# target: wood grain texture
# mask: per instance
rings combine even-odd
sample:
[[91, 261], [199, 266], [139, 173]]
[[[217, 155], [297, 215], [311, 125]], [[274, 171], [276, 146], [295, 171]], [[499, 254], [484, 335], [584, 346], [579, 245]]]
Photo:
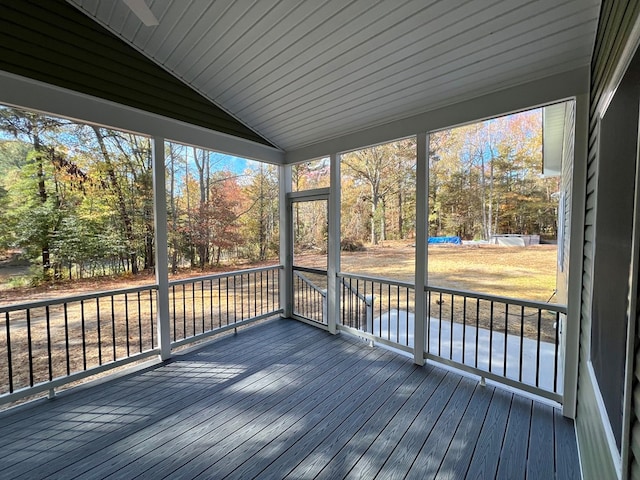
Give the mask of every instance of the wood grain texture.
[[573, 424], [553, 408], [491, 386], [480, 386], [475, 379], [431, 365], [417, 367], [410, 359], [344, 335], [333, 336], [324, 331], [292, 320], [277, 320], [252, 327], [176, 357], [172, 361], [87, 388], [71, 390], [52, 401], [40, 402], [0, 414], [0, 439], [4, 453], [0, 458], [0, 477], [23, 479], [58, 478], [385, 478], [494, 478], [497, 473], [541, 478], [542, 472], [568, 479], [579, 470]]

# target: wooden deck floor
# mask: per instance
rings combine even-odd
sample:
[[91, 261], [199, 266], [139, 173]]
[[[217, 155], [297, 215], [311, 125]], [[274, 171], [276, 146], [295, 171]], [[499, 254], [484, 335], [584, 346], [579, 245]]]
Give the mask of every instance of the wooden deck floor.
[[551, 407], [491, 386], [481, 387], [475, 380], [434, 366], [416, 367], [409, 359], [342, 335], [338, 337], [292, 320], [276, 320], [220, 340], [204, 348], [177, 357], [172, 362], [88, 388], [68, 392], [54, 399], [0, 414], [0, 478], [76, 478], [205, 478], [328, 478], [438, 478], [445, 479], [482, 478], [572, 479], [580, 477], [573, 423]]

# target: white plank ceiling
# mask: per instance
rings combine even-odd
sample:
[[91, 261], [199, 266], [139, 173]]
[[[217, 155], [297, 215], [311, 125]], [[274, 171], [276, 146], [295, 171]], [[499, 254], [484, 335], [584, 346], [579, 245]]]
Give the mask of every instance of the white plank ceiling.
[[600, 0], [215, 0], [146, 0], [160, 24], [146, 28], [121, 0], [68, 0], [90, 16], [274, 144], [287, 151], [502, 89], [589, 64], [592, 52], [600, 6]]

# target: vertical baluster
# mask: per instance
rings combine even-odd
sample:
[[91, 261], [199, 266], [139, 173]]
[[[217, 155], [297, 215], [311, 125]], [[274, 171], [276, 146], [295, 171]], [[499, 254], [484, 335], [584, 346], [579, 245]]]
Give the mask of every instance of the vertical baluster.
[[240, 294], [241, 314], [241, 320], [244, 320], [244, 301], [245, 297], [244, 292], [244, 283], [243, 279], [244, 275], [240, 274]]
[[150, 312], [150, 320], [151, 342], [151, 346], [152, 350], [155, 346], [154, 341], [154, 335], [155, 325], [153, 311], [153, 300], [154, 302], [153, 294], [154, 290], [150, 288], [149, 292]]
[[[140, 354], [143, 350], [143, 343], [142, 324], [141, 301], [141, 293], [142, 292], [138, 291], [136, 297], [137, 295], [137, 301], [138, 321], [138, 325], [139, 347]], [[174, 323], [175, 321], [175, 312], [174, 314]], [[174, 327], [175, 329], [175, 322]], [[175, 340], [175, 334], [174, 337]]]
[[535, 386], [538, 387], [539, 385], [539, 375], [540, 357], [541, 335], [541, 321], [542, 311], [538, 308], [537, 325], [537, 329], [536, 362], [536, 371]]
[[[116, 335], [115, 316], [114, 299], [114, 295], [111, 295], [110, 301], [111, 307], [111, 312], [112, 334], [112, 343], [113, 357], [113, 361], [116, 361], [117, 356], [116, 351]], [[65, 313], [65, 319], [66, 317], [66, 311]]]
[[467, 301], [467, 297], [463, 295], [463, 318], [462, 345], [462, 363], [465, 364], [466, 342], [466, 321]]
[[255, 271], [253, 274], [253, 281], [254, 289], [253, 287], [254, 299], [254, 317], [258, 316], [257, 309], [257, 284], [258, 286], [257, 278], [257, 274]]
[[379, 329], [378, 334], [381, 338], [383, 337], [382, 332], [382, 318], [383, 304], [382, 287], [382, 283], [379, 283]]
[[236, 289], [237, 281], [237, 277], [235, 274], [233, 277], [233, 307], [234, 319], [233, 323], [237, 323], [237, 287]]
[[181, 339], [182, 338], [187, 338], [186, 323], [186, 288], [184, 282], [182, 285], [182, 299], [183, 321], [183, 330]]
[[387, 339], [390, 340], [391, 338], [391, 309], [392, 311], [391, 304], [391, 283], [387, 284], [387, 308], [388, 312], [387, 319]]
[[218, 328], [221, 328], [222, 324], [222, 306], [221, 301], [222, 297], [221, 290], [221, 286], [222, 278], [218, 277], [217, 287], [218, 293]]
[[[409, 292], [409, 288], [405, 288], [406, 300], [406, 311], [407, 313], [405, 317], [406, 320], [405, 325], [405, 345], [408, 346], [409, 344], [408, 340], [409, 332], [409, 303], [410, 305], [409, 298], [410, 294]], [[414, 314], [415, 316], [415, 311]], [[414, 341], [415, 343], [415, 338]]]
[[476, 299], [476, 327], [475, 350], [475, 368], [478, 368], [478, 364], [479, 350], [478, 352], [479, 344], [479, 323], [480, 303], [480, 299]]
[[85, 320], [84, 300], [81, 300], [80, 304], [81, 308], [81, 317], [82, 339], [82, 344], [83, 364], [83, 370], [87, 369], [86, 346]]
[[520, 341], [519, 364], [519, 381], [522, 382], [523, 360], [523, 350], [524, 328], [524, 316], [525, 307], [521, 305], [520, 320]]
[[192, 295], [192, 336], [195, 336], [196, 334], [196, 294], [195, 290], [196, 286], [196, 282], [191, 282], [190, 285], [191, 285]]
[[70, 375], [70, 359], [69, 336], [68, 312], [68, 305], [66, 302], [63, 304], [64, 316], [65, 342], [66, 364], [66, 371], [67, 375]]
[[10, 313], [6, 311], [5, 316], [5, 322], [7, 345], [7, 356], [8, 376], [9, 392], [13, 393], [14, 388], [13, 381], [13, 368], [12, 357], [11, 342]]
[[27, 308], [26, 312], [27, 330], [28, 353], [29, 373], [29, 385], [32, 386], [34, 385], [33, 358], [32, 346], [31, 327], [31, 310]]
[[213, 323], [213, 319], [214, 315], [213, 308], [213, 279], [209, 279], [209, 292], [210, 312], [210, 330], [214, 330]]
[[172, 297], [172, 307], [173, 315], [172, 313], [173, 327], [173, 341], [177, 341], [177, 327], [176, 306], [176, 298], [175, 285], [171, 285]]
[[396, 341], [399, 345], [400, 343], [400, 319], [400, 286], [396, 284], [396, 306], [397, 310], [396, 325]]
[[205, 306], [204, 285], [204, 281], [203, 279], [200, 283], [201, 289], [201, 305], [202, 325], [202, 333], [206, 332], [205, 331]]
[[[265, 272], [261, 270], [260, 275], [260, 287], [259, 285], [260, 293], [260, 313], [262, 316], [265, 312], [264, 307], [264, 291], [263, 280]], [[266, 273], [267, 273], [268, 276], [268, 270]]]
[[492, 370], [493, 345], [493, 332], [494, 310], [494, 303], [492, 300], [490, 303], [490, 320], [489, 343], [489, 372], [493, 371]]
[[96, 300], [96, 313], [97, 333], [98, 347], [99, 365], [102, 365], [102, 350], [101, 337], [100, 306], [100, 299], [99, 296]]
[[441, 356], [442, 338], [442, 306], [443, 302], [442, 297], [442, 292], [439, 292], [438, 309], [438, 356]]
[[[427, 289], [424, 293], [426, 297], [427, 313], [427, 320], [426, 329], [427, 343], [426, 350], [429, 354], [431, 350], [431, 295], [431, 291]], [[415, 343], [415, 337], [414, 340]], [[415, 336], [415, 331], [414, 334]]]
[[509, 304], [505, 302], [505, 318], [504, 341], [504, 349], [503, 364], [504, 362], [503, 369], [503, 375], [506, 379], [507, 374], [507, 370], [508, 338], [508, 318], [509, 314], [508, 312], [509, 308]]
[[50, 309], [48, 304], [45, 308], [46, 324], [47, 341], [48, 361], [48, 371], [49, 380], [50, 382], [53, 378], [52, 355], [51, 344], [51, 340], [50, 317]]
[[226, 284], [226, 325], [229, 325], [229, 276], [225, 276]]
[[450, 359], [453, 359], [453, 341], [454, 319], [454, 294], [451, 294], [450, 318]]
[[130, 355], [130, 351], [129, 330], [129, 324], [128, 303], [128, 296], [125, 292], [124, 296], [125, 308], [125, 313], [126, 341], [126, 347], [127, 357], [131, 356]]

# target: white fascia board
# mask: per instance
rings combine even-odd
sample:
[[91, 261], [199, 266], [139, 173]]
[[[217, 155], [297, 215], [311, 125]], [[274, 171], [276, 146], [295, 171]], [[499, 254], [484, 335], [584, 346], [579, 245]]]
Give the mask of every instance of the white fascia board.
[[276, 164], [282, 164], [284, 160], [284, 152], [278, 149], [230, 135], [113, 102], [2, 71], [0, 71], [0, 103], [12, 106], [41, 112], [70, 119], [123, 130], [153, 137], [161, 137], [169, 140], [236, 156]]
[[430, 132], [460, 125], [466, 124], [545, 105], [556, 102], [573, 98], [580, 94], [588, 93], [589, 66], [577, 69], [505, 89], [423, 113], [381, 125], [286, 152], [285, 159], [286, 164], [296, 163], [326, 156], [332, 153], [342, 153], [356, 149], [409, 137], [420, 132]]

